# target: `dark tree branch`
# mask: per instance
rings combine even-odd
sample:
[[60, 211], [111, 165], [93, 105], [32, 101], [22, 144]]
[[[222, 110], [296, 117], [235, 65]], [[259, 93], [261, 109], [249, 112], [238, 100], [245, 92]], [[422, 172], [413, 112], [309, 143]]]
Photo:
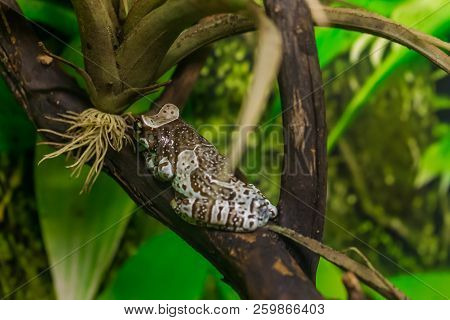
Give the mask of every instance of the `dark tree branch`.
[[[286, 247], [282, 239], [267, 230], [262, 229], [250, 234], [239, 234], [216, 231], [189, 225], [177, 216], [170, 207], [169, 202], [173, 195], [171, 189], [147, 176], [140, 175], [137, 168], [143, 168], [143, 161], [129, 148], [119, 153], [109, 151], [105, 163], [105, 167], [109, 174], [116, 179], [136, 202], [146, 208], [150, 214], [173, 230], [214, 264], [224, 276], [226, 281], [244, 298], [259, 299], [321, 299], [320, 295]], [[16, 12], [18, 8], [14, 0], [0, 0], [0, 69], [11, 89], [37, 127], [63, 132], [65, 128], [56, 122], [48, 120], [45, 116], [51, 116], [68, 111], [79, 111], [90, 106], [89, 99], [79, 90], [74, 81], [61, 71], [55, 62], [43, 64], [36, 58], [42, 53], [38, 46], [39, 40], [26, 20]], [[47, 139], [55, 138], [49, 135]]]
[[[284, 150], [285, 156], [282, 175], [279, 207], [280, 211], [279, 220], [280, 225], [292, 229], [301, 234], [321, 241], [323, 232], [326, 195], [326, 176], [327, 172], [326, 151], [326, 129], [325, 108], [322, 87], [322, 82], [314, 34], [313, 23], [309, 9], [304, 0], [265, 0], [266, 8], [269, 15], [275, 22], [282, 33], [284, 57], [279, 77], [279, 81], [282, 101], [283, 119], [285, 145]], [[292, 244], [298, 261], [313, 282], [314, 281], [319, 257], [306, 249]]]

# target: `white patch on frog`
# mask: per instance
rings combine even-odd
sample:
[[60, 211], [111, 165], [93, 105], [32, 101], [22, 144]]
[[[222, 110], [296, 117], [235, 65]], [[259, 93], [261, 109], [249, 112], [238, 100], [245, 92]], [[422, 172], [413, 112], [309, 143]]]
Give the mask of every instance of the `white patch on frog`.
[[180, 153], [177, 158], [176, 169], [176, 174], [173, 183], [174, 189], [178, 192], [189, 198], [199, 198], [201, 197], [199, 193], [195, 192], [191, 184], [191, 178], [190, 180], [191, 173], [199, 167], [198, 159], [193, 150], [185, 150]]
[[178, 107], [172, 104], [165, 104], [156, 115], [150, 116], [142, 116], [142, 120], [146, 126], [153, 128], [158, 128], [162, 126], [178, 119], [179, 117], [179, 111]]
[[218, 225], [222, 226], [226, 225], [230, 211], [229, 202], [227, 201], [220, 200], [216, 200], [211, 210], [210, 223], [210, 224], [214, 225]]
[[173, 168], [171, 163], [167, 157], [165, 157], [160, 160], [156, 172], [159, 178], [164, 181], [170, 181], [174, 176]]

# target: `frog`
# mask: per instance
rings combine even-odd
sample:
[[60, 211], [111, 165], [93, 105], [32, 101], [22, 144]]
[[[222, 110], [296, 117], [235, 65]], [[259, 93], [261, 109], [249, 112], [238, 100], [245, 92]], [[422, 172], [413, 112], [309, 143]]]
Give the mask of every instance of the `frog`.
[[237, 178], [230, 167], [228, 159], [217, 150], [215, 146], [202, 136], [190, 125], [180, 118], [180, 110], [175, 104], [164, 104], [155, 115], [141, 115], [136, 121], [135, 127], [138, 133], [138, 139], [139, 151], [143, 156], [146, 168], [157, 180], [170, 183], [175, 192], [175, 196], [170, 203], [175, 212], [184, 220], [195, 225], [208, 227], [220, 230], [236, 232], [251, 232], [265, 225], [277, 216], [277, 209], [263, 194], [258, 188]]

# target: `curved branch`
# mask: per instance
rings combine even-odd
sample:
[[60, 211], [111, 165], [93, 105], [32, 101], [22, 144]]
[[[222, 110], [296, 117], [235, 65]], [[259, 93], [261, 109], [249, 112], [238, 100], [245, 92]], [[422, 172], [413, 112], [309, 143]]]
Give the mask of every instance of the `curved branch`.
[[[177, 233], [215, 265], [224, 276], [226, 281], [244, 298], [261, 299], [322, 299], [320, 295], [287, 249], [284, 241], [274, 233], [262, 229], [250, 234], [240, 234], [216, 231], [194, 226], [187, 223], [174, 213], [168, 202], [174, 197], [171, 189], [138, 170], [144, 168], [144, 162], [130, 147], [119, 153], [112, 151], [108, 153], [105, 162], [105, 168], [111, 176], [115, 178], [135, 201], [142, 206], [153, 216]], [[38, 40], [33, 31], [24, 18], [16, 12], [19, 10], [14, 0], [0, 0], [0, 70], [14, 93], [38, 128], [63, 132], [65, 127], [57, 122], [48, 120], [47, 116], [51, 116], [68, 111], [80, 111], [89, 105], [88, 99], [77, 87], [74, 81], [54, 63], [42, 64], [36, 58], [41, 52], [37, 44]], [[154, 199], [157, 194], [161, 195]]]
[[[443, 70], [450, 73], [450, 59], [447, 54], [433, 44], [438, 42], [442, 47], [444, 42], [429, 35], [424, 36], [424, 33], [412, 29], [401, 25], [389, 19], [379, 15], [362, 10], [356, 9], [322, 7], [327, 15], [330, 26], [359, 31], [379, 36], [398, 43], [416, 51], [424, 56]], [[430, 42], [430, 39], [434, 39], [433, 43]], [[448, 49], [448, 44], [445, 45]]]
[[[368, 33], [385, 38], [405, 46], [416, 51], [428, 59], [442, 69], [450, 73], [450, 60], [447, 54], [438, 48], [450, 50], [450, 44], [437, 38], [404, 26], [382, 16], [359, 9], [335, 8], [321, 6], [327, 16], [327, 22], [322, 25], [316, 21], [316, 26], [325, 27], [333, 27]], [[254, 31], [255, 27], [253, 23], [244, 17], [236, 15], [225, 15], [214, 18], [212, 17], [186, 30], [177, 39], [169, 50], [158, 73], [161, 74], [182, 59], [194, 51], [217, 40], [240, 33]], [[212, 23], [215, 19], [218, 24]]]
[[255, 25], [253, 21], [245, 17], [234, 14], [220, 14], [204, 18], [201, 22], [186, 30], [178, 37], [167, 53], [159, 68], [157, 74], [159, 78], [162, 75], [168, 70], [180, 61], [195, 51], [216, 41], [230, 36], [256, 30], [255, 29]]

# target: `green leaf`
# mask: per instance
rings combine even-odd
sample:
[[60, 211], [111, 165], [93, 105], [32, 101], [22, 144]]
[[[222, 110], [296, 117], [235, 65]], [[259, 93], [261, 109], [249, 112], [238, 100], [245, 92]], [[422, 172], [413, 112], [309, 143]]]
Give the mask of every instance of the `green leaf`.
[[450, 19], [448, 19], [448, 7], [449, 3], [448, 0], [437, 0], [431, 1], [415, 0], [411, 0], [405, 2], [397, 7], [393, 11], [391, 16], [393, 20], [397, 21], [407, 26], [439, 37], [444, 35], [448, 32], [450, 25]]
[[450, 174], [450, 127], [449, 132], [445, 135], [438, 141], [430, 145], [426, 150], [423, 155], [421, 160], [420, 167], [415, 183], [417, 187], [421, 187], [429, 182], [438, 176], [442, 175], [446, 175]]
[[[226, 300], [239, 300], [240, 298], [236, 291], [229, 285], [223, 281], [222, 280], [223, 276], [222, 275], [215, 267], [211, 265], [209, 271], [210, 274], [214, 280], [218, 295], [219, 299]], [[206, 298], [208, 299], [207, 295]]]
[[[450, 296], [450, 271], [438, 271], [434, 272], [430, 272], [411, 274], [407, 274], [389, 277], [389, 280], [399, 289], [403, 292], [411, 299], [448, 299]], [[342, 282], [342, 276], [343, 272], [337, 267], [321, 257], [317, 273], [317, 287], [321, 294], [328, 299], [347, 299], [347, 295], [346, 290]], [[362, 284], [362, 286], [369, 297], [376, 299], [384, 299], [381, 295]]]
[[429, 299], [450, 299], [450, 271], [442, 271], [438, 272], [419, 273], [412, 275], [403, 275], [392, 277], [390, 278], [395, 285], [406, 294], [409, 298], [418, 300]]
[[217, 286], [220, 296], [221, 299], [226, 300], [239, 300], [240, 298], [236, 291], [230, 286], [221, 280], [219, 279], [217, 279]]
[[[390, 277], [389, 280], [398, 288], [407, 295], [409, 299], [418, 300], [441, 300], [450, 298], [450, 272], [448, 269], [443, 271], [435, 271], [401, 275]], [[385, 299], [377, 293], [373, 292], [371, 293], [373, 298], [380, 299]]]
[[378, 1], [370, 0], [346, 0], [347, 2], [366, 9], [370, 11], [378, 13], [382, 15], [388, 16], [395, 8], [403, 3], [407, 3], [411, 0], [376, 0]]
[[[56, 294], [59, 299], [93, 299], [111, 263], [135, 204], [121, 188], [109, 177], [105, 174], [101, 174], [89, 194], [78, 195], [84, 182], [82, 178], [76, 179], [70, 177], [70, 171], [64, 167], [68, 165], [63, 158], [56, 158], [44, 162], [35, 169], [35, 188], [39, 218], [45, 245], [49, 258]], [[36, 154], [36, 162], [46, 153], [50, 152], [49, 148], [38, 147]], [[88, 168], [84, 168], [85, 175]]]
[[330, 63], [338, 56], [348, 51], [358, 37], [359, 35], [358, 33], [340, 29], [334, 28], [323, 28], [315, 27], [316, 40], [317, 48], [318, 48], [319, 58], [321, 68], [324, 68]]
[[347, 299], [347, 293], [345, 288], [342, 282], [342, 277], [343, 273], [338, 267], [324, 259], [320, 258], [316, 279], [316, 286], [319, 291], [325, 298], [330, 299]]
[[168, 232], [151, 238], [140, 247], [135, 255], [128, 259], [118, 272], [116, 277], [111, 284], [101, 296], [101, 298], [108, 299], [201, 299], [206, 278], [211, 267], [210, 263], [175, 234], [171, 232]]
[[26, 17], [31, 20], [45, 25], [64, 34], [65, 36], [72, 37], [78, 33], [78, 26], [77, 19], [73, 11], [66, 7], [55, 3], [44, 0], [17, 0], [18, 3]]
[[[450, 296], [450, 271], [438, 271], [434, 272], [430, 272], [411, 274], [407, 274], [389, 277], [389, 280], [399, 289], [403, 292], [411, 299], [448, 299]], [[321, 294], [328, 299], [347, 299], [347, 295], [346, 290], [342, 282], [342, 271], [337, 267], [331, 263], [321, 258], [317, 273], [317, 287]], [[385, 299], [381, 295], [362, 284], [362, 286], [370, 298], [379, 299]]]
[[382, 84], [385, 79], [393, 73], [397, 66], [408, 61], [408, 58], [411, 58], [411, 52], [403, 48], [400, 49], [393, 52], [379, 65], [371, 76], [367, 79], [362, 87], [358, 90], [353, 98], [349, 103], [335, 125], [329, 133], [327, 146], [328, 152], [332, 151], [336, 145], [339, 139], [347, 130], [365, 106], [371, 97]]

